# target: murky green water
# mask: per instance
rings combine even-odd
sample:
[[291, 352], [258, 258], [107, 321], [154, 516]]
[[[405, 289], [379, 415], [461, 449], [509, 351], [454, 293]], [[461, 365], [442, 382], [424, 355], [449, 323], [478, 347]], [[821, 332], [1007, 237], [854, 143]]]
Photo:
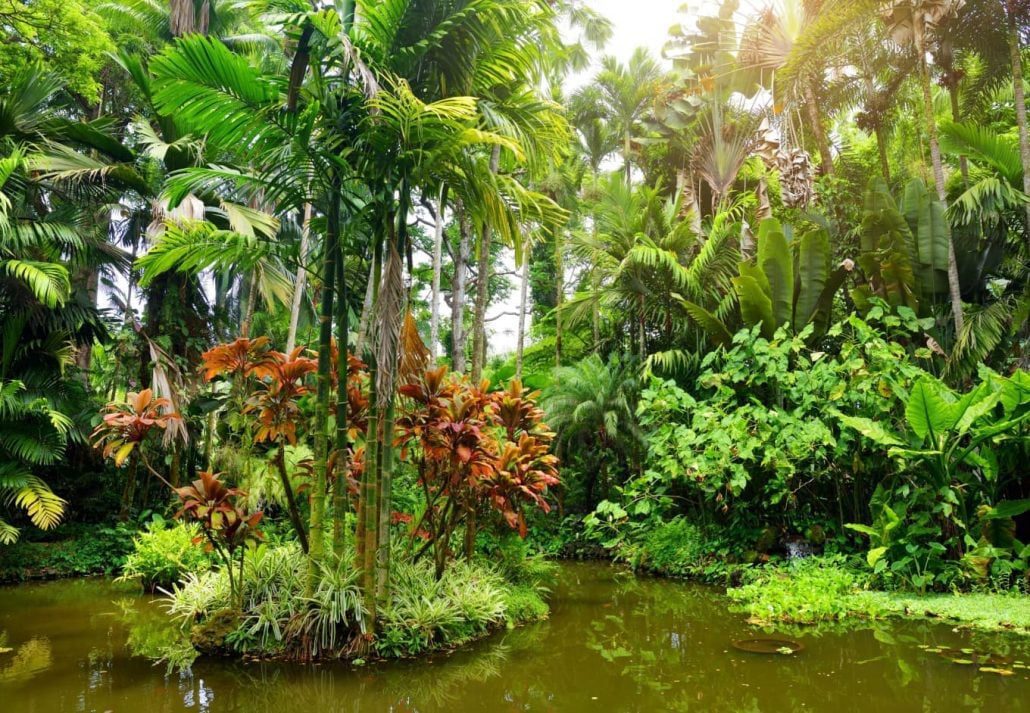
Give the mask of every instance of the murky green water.
[[135, 595], [134, 589], [94, 580], [27, 585], [0, 589], [0, 628], [11, 651], [0, 654], [0, 712], [39, 713], [82, 711], [316, 712], [325, 711], [833, 711], [1030, 711], [1030, 676], [1024, 668], [1005, 678], [953, 663], [920, 649], [920, 645], [970, 647], [1030, 661], [1030, 642], [1009, 636], [957, 633], [938, 623], [897, 623], [846, 633], [806, 632], [799, 637], [806, 649], [794, 656], [745, 654], [731, 649], [730, 641], [761, 634], [726, 609], [726, 602], [711, 589], [672, 582], [632, 578], [602, 564], [564, 564], [550, 621], [495, 636], [460, 652], [420, 660], [354, 668], [346, 665], [304, 666], [200, 660], [191, 674], [168, 673], [131, 652], [160, 636], [163, 617], [153, 600]]

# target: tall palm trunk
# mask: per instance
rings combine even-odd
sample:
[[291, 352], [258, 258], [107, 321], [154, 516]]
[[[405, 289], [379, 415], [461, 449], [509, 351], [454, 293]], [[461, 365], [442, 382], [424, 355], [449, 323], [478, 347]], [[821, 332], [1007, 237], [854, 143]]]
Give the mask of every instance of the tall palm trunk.
[[290, 319], [286, 344], [286, 353], [292, 352], [296, 345], [296, 338], [299, 322], [299, 317], [306, 287], [306, 281], [307, 273], [306, 264], [310, 233], [310, 223], [312, 212], [311, 204], [307, 203], [304, 208], [304, 215], [297, 270], [292, 298]]
[[336, 312], [338, 357], [337, 364], [336, 428], [333, 491], [333, 550], [338, 559], [343, 554], [346, 536], [346, 515], [349, 503], [348, 484], [347, 479], [350, 467], [348, 424], [348, 408], [349, 404], [347, 379], [348, 369], [349, 337], [349, 311], [347, 283], [345, 273], [345, 256], [342, 247], [337, 250], [336, 263], [337, 296], [336, 303]]
[[555, 231], [555, 359], [556, 367], [560, 367], [562, 362], [563, 340], [563, 333], [562, 310], [564, 294], [564, 260], [563, 237], [561, 229]]
[[454, 274], [452, 286], [451, 312], [452, 330], [452, 367], [454, 371], [460, 373], [465, 370], [465, 352], [464, 315], [466, 296], [467, 274], [467, 263], [470, 255], [471, 237], [471, 225], [467, 214], [463, 207], [459, 205], [459, 243], [457, 252], [454, 256]]
[[366, 288], [362, 304], [362, 309], [359, 318], [359, 324], [355, 347], [356, 354], [364, 354], [367, 344], [368, 330], [374, 297], [374, 285], [378, 284], [380, 275], [381, 265], [373, 260], [370, 266], [368, 279], [366, 283]]
[[833, 175], [833, 165], [829, 142], [826, 135], [822, 117], [817, 100], [815, 89], [815, 77], [805, 80], [803, 87], [805, 107], [808, 113], [812, 131], [815, 138], [820, 156], [820, 171], [822, 175]]
[[[944, 172], [934, 112], [930, 72], [926, 59], [926, 51], [923, 31], [915, 33], [923, 100], [923, 108], [935, 184], [939, 200], [946, 201]], [[956, 336], [961, 332], [964, 322], [964, 318], [955, 252], [953, 239], [949, 239], [948, 270], [949, 290]]]
[[[491, 266], [492, 229], [488, 220], [484, 220], [481, 232], [477, 269], [476, 296], [474, 308], [472, 365], [471, 375], [473, 383], [477, 383], [481, 379], [486, 353], [486, 341], [485, 322], [489, 299], [489, 286]], [[500, 145], [495, 145], [492, 151], [489, 168], [494, 175], [499, 171]]]
[[515, 378], [521, 381], [523, 363], [525, 339], [525, 329], [529, 278], [530, 244], [527, 239], [524, 243], [520, 279], [520, 300], [518, 332], [516, 355], [516, 365]]
[[445, 219], [444, 215], [447, 191], [446, 186], [441, 186], [440, 192], [437, 203], [436, 220], [434, 231], [434, 241], [432, 261], [432, 282], [430, 328], [430, 356], [435, 360], [438, 353], [440, 314], [440, 288], [442, 265], [442, 247]]
[[334, 177], [328, 198], [326, 235], [324, 252], [322, 298], [319, 320], [319, 335], [314, 445], [314, 481], [312, 485], [309, 536], [309, 567], [306, 588], [307, 597], [313, 594], [320, 565], [324, 558], [324, 524], [329, 448], [329, 405], [331, 386], [331, 368], [332, 322], [334, 310], [336, 255], [339, 248], [340, 219], [339, 210], [339, 179]]
[[255, 309], [258, 287], [258, 271], [255, 267], [251, 272], [242, 312], [240, 331], [240, 336], [245, 338], [249, 337]]
[[632, 147], [632, 142], [630, 129], [627, 127], [624, 136], [624, 145], [623, 149], [624, 157], [624, 165], [625, 179], [627, 187], [631, 186], [632, 178], [632, 168], [630, 158]]
[[[1013, 80], [1013, 90], [1015, 102], [1021, 161], [1023, 168], [1023, 192], [1030, 195], [1030, 128], [1028, 128], [1028, 120], [1023, 75], [1020, 41], [1016, 14], [1020, 3], [1016, 0], [1007, 0], [1007, 13], [1009, 41]], [[1025, 207], [1027, 219], [1027, 238], [1030, 242], [1030, 203]]]

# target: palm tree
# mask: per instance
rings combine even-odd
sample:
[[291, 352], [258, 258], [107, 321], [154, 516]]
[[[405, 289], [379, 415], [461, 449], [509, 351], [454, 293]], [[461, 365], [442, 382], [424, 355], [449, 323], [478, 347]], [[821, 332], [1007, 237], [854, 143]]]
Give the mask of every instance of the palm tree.
[[644, 117], [662, 74], [661, 68], [644, 48], [638, 48], [625, 66], [612, 56], [605, 57], [601, 63], [601, 70], [593, 81], [600, 91], [605, 112], [622, 136], [625, 182], [629, 184], [632, 178], [632, 159], [633, 141], [640, 123]]
[[610, 488], [613, 460], [626, 472], [638, 468], [643, 439], [636, 418], [636, 406], [640, 388], [637, 365], [630, 361], [624, 362], [617, 359], [605, 362], [595, 353], [573, 365], [556, 369], [553, 385], [543, 393], [542, 402], [549, 426], [556, 432], [555, 446], [557, 453], [569, 462], [578, 465], [586, 474], [586, 508], [591, 509], [596, 505], [596, 487]]
[[[939, 200], [946, 201], [945, 181], [933, 101], [930, 70], [927, 57], [930, 47], [929, 42], [936, 26], [945, 18], [955, 13], [964, 0], [892, 0], [885, 9], [884, 18], [893, 39], [901, 45], [913, 45], [917, 56], [918, 74], [922, 92], [924, 119], [930, 151], [935, 185]], [[962, 332], [963, 320], [963, 310], [956, 258], [953, 241], [949, 241], [948, 276], [952, 313], [956, 334]]]

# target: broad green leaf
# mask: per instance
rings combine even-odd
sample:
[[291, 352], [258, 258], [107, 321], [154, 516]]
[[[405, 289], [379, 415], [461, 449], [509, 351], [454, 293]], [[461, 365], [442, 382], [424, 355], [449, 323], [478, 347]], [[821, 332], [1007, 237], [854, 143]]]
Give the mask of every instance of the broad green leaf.
[[866, 560], [870, 568], [875, 567], [876, 564], [884, 555], [889, 548], [882, 546], [880, 547], [872, 548], [867, 553]]
[[793, 320], [793, 300], [795, 283], [793, 270], [794, 262], [788, 241], [779, 223], [774, 219], [765, 219], [760, 225], [757, 238], [758, 242], [757, 258], [758, 264], [764, 273], [769, 284], [769, 293], [776, 328]]
[[867, 438], [881, 445], [894, 446], [900, 446], [904, 444], [896, 435], [889, 432], [879, 423], [863, 417], [850, 416], [843, 414], [838, 411], [831, 411], [844, 425], [857, 431]]
[[762, 290], [758, 281], [752, 277], [742, 275], [731, 280], [738, 295], [742, 318], [746, 326], [751, 327], [757, 324], [761, 324], [763, 337], [770, 339], [775, 335], [776, 325], [772, 303], [768, 294]]
[[913, 387], [906, 405], [906, 418], [909, 425], [920, 439], [930, 438], [934, 440], [955, 425], [956, 416], [941, 394], [943, 387], [940, 382], [925, 375]]
[[796, 331], [802, 329], [814, 316], [821, 296], [829, 278], [830, 272], [831, 249], [829, 235], [825, 229], [818, 229], [805, 234], [800, 238], [798, 266], [798, 296], [792, 322]]
[[732, 342], [732, 335], [721, 320], [699, 305], [688, 300], [680, 298], [680, 302], [687, 313], [708, 335], [717, 346], [730, 346]]

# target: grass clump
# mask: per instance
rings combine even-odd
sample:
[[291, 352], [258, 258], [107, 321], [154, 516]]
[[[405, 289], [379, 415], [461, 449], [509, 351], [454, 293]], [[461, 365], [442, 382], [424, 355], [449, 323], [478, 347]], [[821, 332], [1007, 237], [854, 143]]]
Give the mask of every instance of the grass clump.
[[[345, 553], [338, 562], [324, 564], [314, 595], [304, 596], [307, 561], [296, 545], [261, 545], [245, 559], [240, 599], [235, 600], [225, 571], [217, 568], [186, 574], [170, 593], [167, 606], [197, 653], [231, 653], [307, 660], [346, 657], [366, 648], [363, 643], [366, 631], [357, 571], [351, 565], [354, 556]], [[513, 561], [506, 568], [481, 561], [452, 563], [438, 580], [431, 562], [397, 561], [392, 569], [389, 600], [383, 604], [373, 651], [383, 657], [413, 656], [436, 649], [453, 647], [481, 636], [494, 629], [545, 617], [548, 610], [541, 581], [545, 568], [535, 559], [513, 573], [519, 581], [510, 581], [503, 572], [513, 570]], [[182, 660], [181, 651], [175, 650], [175, 660]]]
[[873, 604], [891, 616], [941, 619], [955, 622], [965, 627], [983, 630], [1011, 630], [1030, 634], [1030, 597], [1016, 589], [1005, 592], [937, 594], [918, 595], [895, 592], [865, 592], [862, 597]]

